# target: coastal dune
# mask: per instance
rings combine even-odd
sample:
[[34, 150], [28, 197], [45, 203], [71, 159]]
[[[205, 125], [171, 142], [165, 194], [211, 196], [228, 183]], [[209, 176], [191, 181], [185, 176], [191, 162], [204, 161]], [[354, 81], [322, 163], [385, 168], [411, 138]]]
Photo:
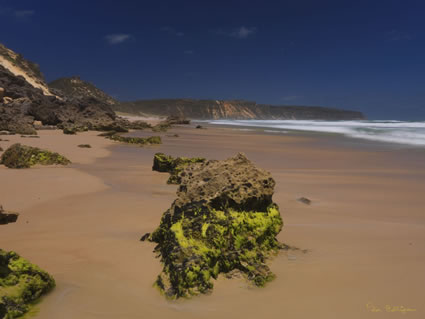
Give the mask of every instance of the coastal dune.
[[[352, 140], [342, 137], [318, 135], [280, 135], [218, 127], [196, 130], [192, 127], [174, 127], [162, 135], [163, 145], [139, 147], [116, 143], [98, 136], [93, 132], [69, 136], [57, 131], [39, 131], [39, 140], [8, 135], [9, 142], [0, 142], [3, 149], [15, 142], [44, 148], [61, 153], [73, 162], [67, 167], [36, 167], [24, 170], [0, 169], [0, 192], [0, 202], [6, 209], [20, 212], [19, 222], [0, 228], [1, 249], [16, 251], [50, 273], [56, 280], [57, 286], [37, 307], [36, 318], [195, 318], [239, 317], [250, 318], [409, 318], [424, 318], [423, 298], [425, 283], [425, 197], [425, 152], [421, 149], [405, 149], [392, 146]], [[176, 185], [166, 185], [168, 175], [152, 171], [152, 158], [157, 151], [176, 156], [205, 157], [211, 159], [225, 159], [243, 151], [258, 167], [269, 170], [276, 181], [274, 200], [280, 207], [284, 228], [278, 236], [279, 241], [301, 249], [281, 253], [272, 259], [270, 267], [278, 277], [264, 288], [251, 288], [243, 279], [218, 278], [213, 293], [188, 300], [167, 301], [152, 285], [162, 266], [152, 251], [154, 244], [139, 241], [141, 235], [156, 228], [162, 215], [175, 198]], [[296, 200], [305, 196], [313, 202], [309, 206]], [[92, 149], [79, 149], [77, 144], [91, 144]], [[144, 136], [149, 132], [135, 132], [131, 135]]]

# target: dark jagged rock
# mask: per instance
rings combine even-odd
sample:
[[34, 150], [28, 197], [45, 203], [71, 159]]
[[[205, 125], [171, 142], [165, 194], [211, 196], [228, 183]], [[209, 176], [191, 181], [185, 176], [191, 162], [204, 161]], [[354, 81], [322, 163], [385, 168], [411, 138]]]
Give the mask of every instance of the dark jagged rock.
[[81, 144], [79, 145], [78, 146], [78, 147], [83, 148], [91, 148], [91, 145], [87, 144]]
[[4, 211], [2, 206], [0, 204], [0, 225], [6, 225], [4, 224], [14, 223], [17, 221], [19, 214], [15, 213], [9, 212]]
[[[116, 116], [109, 103], [101, 95], [91, 94], [87, 91], [79, 91], [79, 94], [69, 94], [59, 90], [49, 89], [37, 65], [25, 59], [18, 54], [0, 44], [0, 56], [8, 61], [0, 65], [0, 87], [2, 91], [0, 101], [0, 130], [6, 130], [22, 134], [35, 134], [34, 121], [40, 121], [42, 126], [51, 125], [61, 128], [72, 126], [78, 128], [84, 128], [92, 130], [98, 130], [115, 122]], [[25, 76], [16, 75], [16, 70]]]
[[2, 154], [1, 158], [0, 163], [10, 168], [28, 168], [32, 166], [37, 164], [46, 165], [52, 165], [56, 164], [65, 165], [71, 163], [68, 159], [61, 155], [57, 153], [52, 152], [45, 150], [16, 143], [11, 146]]
[[20, 317], [29, 311], [33, 304], [52, 289], [55, 287], [55, 281], [48, 273], [42, 270], [37, 266], [29, 262], [14, 252], [7, 252], [0, 249], [0, 318], [8, 319]]
[[311, 200], [305, 197], [302, 197], [298, 199], [298, 201], [304, 204], [309, 205], [311, 204]]
[[77, 128], [73, 127], [66, 127], [63, 129], [63, 133], [67, 135], [76, 135], [78, 130]]
[[108, 95], [93, 84], [83, 80], [78, 76], [67, 78], [61, 78], [51, 82], [48, 84], [50, 88], [62, 92], [62, 94], [69, 96], [81, 96], [92, 97], [100, 101], [104, 104], [112, 106], [118, 103], [115, 99]]
[[167, 122], [172, 125], [175, 124], [181, 124], [185, 125], [190, 124], [190, 120], [178, 115], [172, 115], [167, 117], [166, 122]]
[[115, 120], [115, 114], [110, 107], [92, 97], [68, 97], [46, 96], [41, 89], [35, 88], [22, 77], [16, 76], [4, 67], [0, 65], [0, 87], [5, 88], [4, 95], [10, 100], [6, 103], [0, 101], [0, 130], [6, 130], [22, 134], [35, 134], [34, 125], [34, 120], [40, 121], [44, 125], [85, 127], [92, 130], [99, 130], [104, 127], [112, 124]]
[[134, 121], [130, 121], [122, 119], [119, 119], [123, 126], [129, 129], [140, 130], [152, 128], [152, 127], [149, 123], [142, 121], [138, 120]]
[[278, 207], [272, 200], [275, 183], [269, 172], [256, 168], [242, 153], [234, 157], [223, 161], [209, 161], [188, 165], [179, 175], [182, 180], [175, 200], [170, 209], [163, 214], [160, 225], [148, 238], [158, 244], [154, 250], [160, 254], [164, 267], [156, 282], [156, 286], [169, 298], [187, 297], [201, 293], [209, 292], [213, 287], [212, 278], [216, 279], [221, 272], [227, 274], [236, 271], [257, 286], [262, 286], [275, 277], [266, 264], [267, 258], [281, 247], [275, 236], [279, 233], [283, 225]]
[[181, 180], [178, 173], [181, 173], [187, 165], [195, 163], [205, 162], [207, 160], [204, 158], [193, 158], [179, 157], [175, 158], [166, 155], [162, 153], [155, 153], [154, 157], [152, 170], [162, 172], [167, 172], [171, 174], [167, 182], [169, 184], [179, 184]]

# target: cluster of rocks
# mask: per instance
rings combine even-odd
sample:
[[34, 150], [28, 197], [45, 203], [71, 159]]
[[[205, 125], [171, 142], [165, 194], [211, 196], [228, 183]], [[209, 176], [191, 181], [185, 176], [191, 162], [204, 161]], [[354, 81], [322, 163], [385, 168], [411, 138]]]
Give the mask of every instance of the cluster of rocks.
[[41, 269], [37, 266], [29, 262], [14, 252], [7, 252], [0, 249], [0, 318], [16, 318], [21, 316], [28, 312], [34, 303], [43, 295], [50, 291], [55, 285], [54, 279], [46, 272]]
[[71, 97], [62, 95], [61, 92], [54, 91], [57, 95], [45, 95], [41, 89], [34, 87], [26, 81], [23, 77], [14, 75], [7, 69], [0, 65], [0, 130], [5, 130], [16, 133], [23, 134], [36, 134], [34, 126], [36, 121], [40, 121], [42, 125], [53, 126], [64, 128], [68, 127], [95, 130], [110, 126], [115, 122], [116, 116], [111, 107], [92, 97], [82, 97], [77, 96]]
[[[220, 273], [229, 274], [239, 274], [257, 286], [261, 286], [273, 279], [274, 275], [266, 264], [268, 257], [283, 246], [275, 239], [283, 225], [278, 206], [272, 200], [275, 182], [269, 173], [257, 167], [242, 154], [222, 161], [204, 161], [188, 165], [179, 173], [180, 183], [176, 199], [168, 210], [163, 214], [159, 227], [151, 234], [144, 235], [142, 239], [157, 243], [155, 250], [161, 258], [164, 268], [154, 284], [169, 298], [189, 297], [196, 294], [209, 292], [213, 287], [212, 279], [216, 279]], [[169, 161], [157, 161], [158, 169], [168, 170]]]
[[66, 165], [72, 163], [67, 158], [57, 153], [45, 150], [16, 143], [9, 147], [2, 155], [0, 159], [0, 164], [2, 164], [9, 168], [28, 168], [32, 166], [37, 164], [46, 165]]
[[14, 223], [17, 221], [19, 214], [10, 212], [5, 212], [1, 204], [0, 206], [0, 225], [5, 225], [10, 223]]
[[198, 157], [192, 158], [182, 157], [178, 157], [174, 158], [171, 156], [166, 155], [162, 153], [157, 153], [154, 155], [152, 171], [165, 172], [170, 173], [170, 177], [167, 181], [168, 184], [180, 184], [181, 178], [179, 175], [184, 169], [187, 166], [194, 163], [199, 163], [207, 161], [205, 158]]

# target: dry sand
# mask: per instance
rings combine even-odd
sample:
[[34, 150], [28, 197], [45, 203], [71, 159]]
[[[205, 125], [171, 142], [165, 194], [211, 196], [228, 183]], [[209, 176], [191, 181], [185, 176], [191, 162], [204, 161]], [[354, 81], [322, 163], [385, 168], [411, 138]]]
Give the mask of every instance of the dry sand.
[[[290, 136], [220, 128], [196, 129], [192, 127], [179, 127], [163, 134], [163, 145], [143, 148], [113, 143], [88, 132], [71, 137], [52, 131], [41, 132], [41, 139], [26, 139], [18, 137], [3, 137], [61, 152], [72, 160], [73, 164], [68, 168], [40, 167], [23, 170], [0, 169], [0, 201], [6, 210], [17, 210], [21, 213], [18, 223], [3, 226], [0, 231], [0, 248], [14, 250], [48, 271], [56, 278], [57, 288], [42, 301], [36, 318], [50, 319], [121, 318], [386, 318], [424, 318], [425, 272], [425, 151], [369, 143], [331, 136]], [[174, 302], [166, 301], [151, 285], [162, 267], [152, 252], [153, 244], [138, 242], [141, 235], [154, 229], [175, 197], [176, 186], [166, 185], [167, 175], [151, 171], [153, 154], [160, 151], [173, 155], [202, 156], [223, 160], [241, 150], [260, 167], [271, 171], [277, 183], [274, 199], [280, 206], [285, 225], [278, 238], [285, 243], [309, 250], [306, 254], [299, 252], [280, 253], [270, 264], [277, 278], [264, 288], [251, 288], [242, 280], [218, 279], [212, 294]], [[416, 309], [403, 315], [400, 311], [387, 312], [386, 305]], [[303, 195], [313, 201], [310, 207], [295, 200]], [[93, 149], [80, 149], [75, 146], [82, 143], [90, 143]], [[176, 133], [181, 137], [168, 137]]]

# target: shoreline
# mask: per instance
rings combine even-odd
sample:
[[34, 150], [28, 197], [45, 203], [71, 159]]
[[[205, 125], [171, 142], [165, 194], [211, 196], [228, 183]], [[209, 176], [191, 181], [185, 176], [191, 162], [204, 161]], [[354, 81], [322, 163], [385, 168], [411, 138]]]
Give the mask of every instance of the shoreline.
[[[378, 315], [368, 310], [365, 304], [401, 306], [418, 309], [406, 315], [410, 318], [421, 318], [424, 310], [421, 301], [425, 279], [423, 272], [425, 264], [425, 215], [423, 211], [425, 200], [420, 194], [425, 185], [425, 166], [423, 153], [410, 155], [399, 149], [378, 149], [341, 147], [324, 137], [265, 134], [206, 126], [205, 131], [190, 126], [175, 126], [167, 133], [131, 132], [132, 135], [162, 135], [164, 144], [158, 146], [140, 147], [116, 143], [100, 137], [81, 134], [74, 136], [57, 135], [55, 140], [42, 133], [40, 139], [15, 138], [40, 145], [44, 143], [54, 151], [67, 151], [74, 163], [70, 168], [38, 167], [20, 171], [0, 168], [1, 180], [16, 181], [13, 190], [4, 183], [0, 188], [1, 200], [4, 207], [11, 210], [20, 205], [23, 209], [18, 223], [2, 228], [0, 239], [3, 249], [15, 250], [53, 275], [58, 283], [57, 288], [38, 305], [40, 311], [35, 318], [138, 318], [142, 316], [153, 316], [157, 318], [214, 318], [233, 311], [246, 318], [265, 316], [269, 318], [374, 318]], [[175, 156], [203, 156], [208, 158], [223, 159], [233, 155], [242, 150], [257, 166], [270, 171], [277, 183], [274, 199], [279, 205], [285, 226], [277, 238], [282, 242], [310, 251], [306, 254], [292, 252], [279, 254], [271, 262], [271, 268], [278, 277], [264, 288], [249, 288], [244, 281], [219, 278], [212, 294], [175, 302], [166, 301], [151, 285], [162, 268], [152, 252], [153, 244], [139, 242], [140, 236], [156, 227], [163, 212], [168, 209], [175, 197], [176, 185], [166, 185], [168, 175], [151, 171], [153, 153], [162, 152]], [[38, 187], [30, 180], [41, 181], [46, 193], [55, 193], [61, 184], [70, 185], [61, 196], [47, 197], [40, 202], [28, 195]], [[83, 138], [100, 149], [94, 159], [85, 149], [77, 157], [70, 145]], [[296, 200], [303, 195], [312, 200], [312, 205], [305, 205]], [[70, 179], [63, 178], [69, 171]]]

